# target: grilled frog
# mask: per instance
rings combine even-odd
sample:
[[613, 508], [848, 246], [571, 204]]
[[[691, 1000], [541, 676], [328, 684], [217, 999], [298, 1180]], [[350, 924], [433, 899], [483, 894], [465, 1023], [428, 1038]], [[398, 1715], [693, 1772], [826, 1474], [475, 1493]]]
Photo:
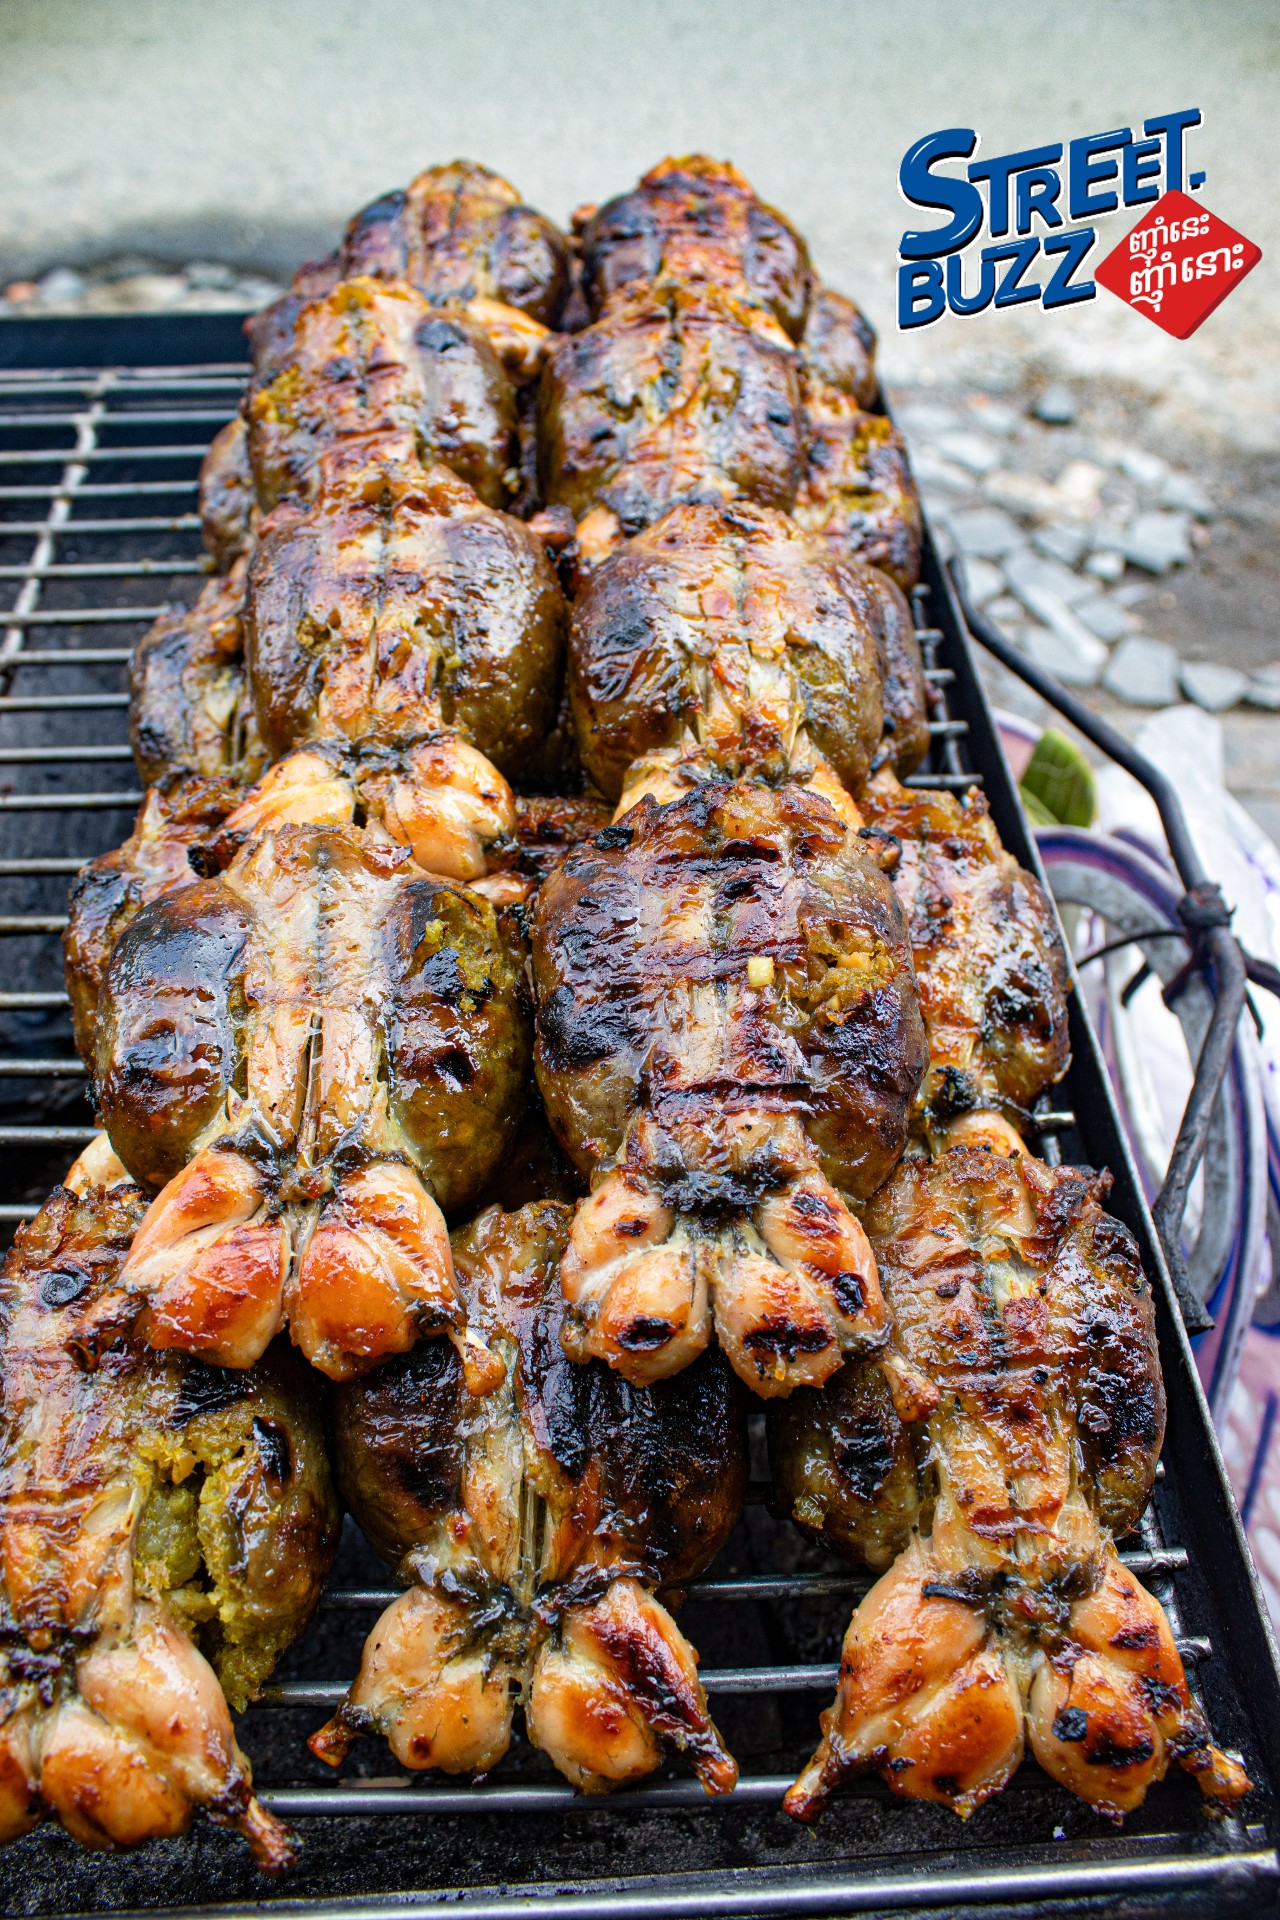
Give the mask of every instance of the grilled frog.
[[49, 1815], [90, 1848], [120, 1847], [183, 1831], [197, 1809], [243, 1834], [264, 1869], [288, 1867], [297, 1849], [292, 1835], [253, 1796], [250, 1769], [229, 1718], [258, 1694], [277, 1660], [313, 1615], [336, 1545], [339, 1518], [322, 1440], [315, 1379], [288, 1350], [274, 1349], [250, 1370], [225, 1374], [175, 1352], [157, 1354], [135, 1339], [118, 1339], [92, 1354], [77, 1343], [82, 1313], [113, 1292], [148, 1202], [128, 1181], [77, 1192], [58, 1187], [30, 1225], [19, 1229], [0, 1280], [0, 1838], [11, 1839]]
[[897, 1794], [939, 1802], [966, 1816], [1004, 1786], [1029, 1747], [1048, 1773], [1097, 1810], [1119, 1820], [1175, 1762], [1195, 1778], [1210, 1807], [1228, 1809], [1249, 1787], [1242, 1768], [1213, 1746], [1161, 1605], [1120, 1561], [1113, 1542], [1136, 1525], [1150, 1493], [1164, 1432], [1164, 1407], [1151, 1292], [1129, 1232], [1101, 1208], [1109, 1178], [981, 1145], [957, 1144], [934, 1159], [909, 1156], [863, 1210], [890, 1317], [890, 1343], [878, 1366], [856, 1357], [819, 1392], [801, 1392], [770, 1414], [777, 1505], [808, 1532], [884, 1572], [855, 1612], [844, 1642], [836, 1701], [822, 1717], [823, 1741], [785, 1801], [796, 1818], [814, 1819], [845, 1774], [877, 1767]]
[[582, 1791], [600, 1793], [651, 1772], [668, 1746], [686, 1754], [709, 1795], [730, 1791], [738, 1774], [710, 1719], [693, 1652], [656, 1590], [686, 1583], [705, 1568], [728, 1536], [746, 1493], [747, 1458], [743, 1395], [719, 1354], [711, 1351], [677, 1380], [636, 1388], [598, 1364], [574, 1366], [564, 1356], [558, 1270], [572, 1211], [546, 1201], [509, 1214], [493, 1207], [453, 1240], [455, 1269], [469, 1316], [503, 1364], [502, 1384], [480, 1405], [467, 1395], [456, 1355], [428, 1346], [335, 1391], [333, 1425], [339, 1478], [350, 1509], [406, 1587], [372, 1629], [357, 1680], [337, 1713], [310, 1743], [319, 1756], [337, 1765], [360, 1734], [384, 1733], [402, 1765], [471, 1774], [486, 1773], [508, 1750], [515, 1707], [522, 1704], [529, 1738]]

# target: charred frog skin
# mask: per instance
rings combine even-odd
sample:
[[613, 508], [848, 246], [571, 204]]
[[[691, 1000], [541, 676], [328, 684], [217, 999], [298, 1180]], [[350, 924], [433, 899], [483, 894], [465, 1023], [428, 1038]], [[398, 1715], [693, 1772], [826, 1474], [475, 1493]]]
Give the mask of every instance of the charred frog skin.
[[595, 1792], [637, 1777], [657, 1764], [664, 1740], [689, 1753], [709, 1792], [722, 1790], [735, 1774], [707, 1715], [692, 1653], [654, 1591], [681, 1584], [705, 1568], [728, 1536], [745, 1495], [747, 1458], [742, 1390], [714, 1351], [678, 1380], [636, 1390], [602, 1367], [571, 1364], [563, 1350], [558, 1268], [573, 1210], [541, 1202], [509, 1215], [493, 1207], [454, 1239], [455, 1266], [471, 1323], [504, 1359], [505, 1383], [479, 1405], [468, 1396], [457, 1357], [443, 1347], [421, 1348], [334, 1392], [332, 1419], [339, 1484], [370, 1539], [410, 1587], [373, 1632], [348, 1703], [311, 1744], [322, 1757], [337, 1762], [359, 1732], [383, 1731], [404, 1763], [466, 1772], [493, 1765], [506, 1749], [515, 1702], [523, 1703], [530, 1735], [574, 1783]]
[[234, 1738], [227, 1708], [241, 1709], [260, 1691], [282, 1651], [304, 1630], [314, 1612], [336, 1548], [339, 1516], [323, 1442], [316, 1382], [293, 1355], [276, 1350], [251, 1370], [230, 1375], [124, 1337], [87, 1352], [77, 1338], [83, 1314], [116, 1293], [124, 1261], [148, 1202], [136, 1187], [123, 1183], [78, 1195], [60, 1187], [17, 1238], [0, 1277], [0, 1662], [5, 1674], [0, 1740], [0, 1831], [8, 1838], [50, 1813], [88, 1846], [126, 1845], [183, 1828], [198, 1807], [245, 1833], [261, 1865], [276, 1869], [292, 1860], [292, 1839], [252, 1796], [250, 1769]]
[[425, 1334], [448, 1333], [472, 1356], [471, 1387], [483, 1392], [487, 1361], [466, 1335], [441, 1209], [463, 1206], [485, 1186], [513, 1139], [524, 1109], [531, 1038], [522, 982], [523, 942], [512, 918], [479, 894], [423, 873], [406, 850], [372, 829], [292, 823], [247, 839], [224, 872], [160, 896], [141, 909], [113, 949], [96, 1024], [95, 1080], [102, 1115], [116, 1151], [133, 1176], [160, 1190], [121, 1278], [144, 1338], [226, 1366], [251, 1366], [285, 1323], [308, 1358], [333, 1378], [364, 1370]]
[[846, 1774], [877, 1767], [898, 1794], [939, 1802], [966, 1817], [1009, 1780], [1029, 1746], [1050, 1775], [1104, 1815], [1120, 1820], [1175, 1761], [1196, 1778], [1210, 1810], [1227, 1811], [1249, 1788], [1243, 1769], [1213, 1746], [1161, 1605], [1120, 1562], [1113, 1542], [1136, 1526], [1152, 1487], [1166, 1416], [1150, 1290], [1129, 1232], [1101, 1210], [1108, 1177], [960, 1144], [932, 1158], [909, 1156], [863, 1210], [893, 1323], [880, 1386], [855, 1364], [819, 1393], [801, 1393], [772, 1417], [771, 1444], [778, 1498], [802, 1528], [874, 1566], [886, 1569], [855, 1612], [844, 1642], [836, 1701], [822, 1717], [823, 1741], [785, 1801], [796, 1818], [813, 1819]]

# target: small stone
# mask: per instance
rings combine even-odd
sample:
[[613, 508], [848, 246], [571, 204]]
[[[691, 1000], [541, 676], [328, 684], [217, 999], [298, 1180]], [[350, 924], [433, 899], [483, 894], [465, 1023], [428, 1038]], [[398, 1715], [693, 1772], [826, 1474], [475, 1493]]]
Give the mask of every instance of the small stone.
[[1126, 448], [1122, 454], [1119, 463], [1123, 472], [1140, 486], [1151, 488], [1159, 486], [1167, 477], [1169, 470], [1166, 462], [1158, 456], [1138, 448]]
[[1127, 583], [1115, 590], [1111, 597], [1117, 603], [1126, 607], [1131, 607], [1150, 597], [1153, 589], [1149, 583], [1136, 581]]
[[976, 475], [981, 476], [991, 472], [999, 465], [999, 451], [995, 443], [985, 434], [961, 429], [941, 434], [937, 439], [937, 449], [944, 457]]
[[1271, 711], [1280, 711], [1280, 662], [1273, 662], [1254, 672], [1250, 677], [1244, 697], [1249, 704]]
[[1093, 634], [1105, 643], [1110, 644], [1139, 629], [1141, 624], [1138, 618], [1116, 602], [1113, 597], [1103, 593], [1095, 593], [1075, 604], [1075, 614]]
[[911, 451], [911, 466], [918, 483], [923, 487], [935, 486], [951, 492], [971, 494], [974, 490], [972, 475], [943, 458], [932, 448], [925, 446]]
[[64, 267], [55, 267], [42, 276], [37, 286], [41, 302], [46, 305], [62, 305], [78, 301], [85, 291], [85, 278], [74, 270]]
[[997, 507], [982, 507], [954, 512], [951, 516], [952, 530], [960, 551], [967, 556], [988, 559], [999, 559], [1024, 543], [1022, 533], [1010, 516]]
[[988, 432], [1004, 437], [1011, 435], [1018, 426], [1019, 416], [1015, 409], [998, 401], [983, 399], [973, 402], [971, 416], [973, 423]]
[[1238, 703], [1248, 687], [1248, 676], [1233, 667], [1213, 662], [1182, 662], [1179, 679], [1183, 694], [1208, 712], [1222, 712]]
[[1184, 514], [1158, 510], [1138, 514], [1128, 528], [1122, 549], [1127, 561], [1153, 574], [1162, 575], [1175, 566], [1185, 564], [1190, 555], [1188, 517]]
[[1073, 424], [1076, 417], [1075, 401], [1069, 390], [1061, 384], [1053, 384], [1044, 389], [1037, 398], [1032, 408], [1033, 416], [1045, 424], [1065, 426]]
[[1179, 659], [1175, 649], [1167, 643], [1142, 635], [1130, 635], [1120, 642], [1111, 656], [1103, 681], [1105, 689], [1127, 704], [1156, 708], [1169, 706], [1177, 703]]
[[908, 437], [932, 437], [958, 427], [960, 423], [959, 417], [954, 410], [928, 402], [915, 401], [899, 410], [896, 415], [897, 424]]
[[1103, 549], [1091, 553], [1085, 562], [1085, 570], [1094, 577], [1108, 584], [1118, 582], [1123, 576], [1126, 567], [1123, 555], [1119, 550]]
[[[1106, 664], [1108, 656], [1106, 647], [1083, 629], [1064, 608], [1051, 606], [1051, 596], [1045, 596], [1045, 610], [1053, 616], [1053, 625], [1027, 624], [1020, 637], [1020, 646], [1035, 663], [1068, 685], [1081, 687], [1093, 685]], [[1064, 614], [1069, 627], [1062, 623]]]
[[982, 489], [995, 503], [1027, 517], [1044, 518], [1060, 514], [1062, 507], [1061, 497], [1052, 484], [1035, 475], [1011, 470], [998, 469], [987, 476]]
[[1093, 521], [1088, 528], [1092, 552], [1113, 552], [1120, 556], [1123, 570], [1123, 556], [1130, 523], [1129, 518], [1112, 511]]
[[19, 306], [31, 303], [39, 298], [39, 290], [35, 282], [19, 280], [8, 284], [3, 290], [3, 298], [8, 305]]
[[1068, 607], [1094, 593], [1093, 584], [1056, 560], [1022, 547], [1004, 560], [1004, 574], [1012, 591], [1026, 602], [1026, 590], [1050, 593]]
[[1019, 601], [1009, 594], [1002, 594], [987, 605], [985, 610], [990, 618], [1004, 627], [1015, 626], [1024, 619], [1024, 611]]
[[1107, 477], [1106, 469], [1088, 460], [1076, 459], [1069, 462], [1057, 478], [1056, 487], [1063, 502], [1071, 511], [1086, 514], [1096, 511], [1099, 495]]
[[189, 264], [185, 270], [185, 278], [191, 288], [204, 291], [225, 291], [235, 287], [236, 277], [234, 270], [226, 264], [217, 262], [196, 261]]
[[1004, 584], [1001, 570], [991, 562], [981, 558], [972, 558], [967, 561], [965, 567], [969, 596], [975, 606], [984, 607], [1002, 593]]
[[1079, 523], [1057, 520], [1041, 526], [1033, 536], [1033, 543], [1039, 551], [1069, 567], [1079, 565], [1088, 544], [1088, 533]]
[[1161, 505], [1189, 513], [1201, 520], [1207, 520], [1212, 517], [1214, 509], [1208, 495], [1202, 485], [1190, 474], [1174, 470], [1168, 473], [1160, 488], [1158, 496]]

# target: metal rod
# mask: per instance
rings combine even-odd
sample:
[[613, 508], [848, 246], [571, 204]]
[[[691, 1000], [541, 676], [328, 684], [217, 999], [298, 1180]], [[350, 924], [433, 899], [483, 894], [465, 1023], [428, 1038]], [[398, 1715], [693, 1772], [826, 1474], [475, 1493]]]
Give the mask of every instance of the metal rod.
[[69, 995], [64, 991], [45, 991], [22, 991], [0, 992], [0, 1011], [54, 1008], [69, 1006]]
[[160, 575], [196, 575], [209, 571], [200, 559], [169, 560], [141, 558], [130, 562], [79, 562], [24, 566], [0, 565], [0, 580], [27, 579], [55, 580], [74, 579], [127, 578]]
[[33, 667], [76, 667], [89, 664], [110, 664], [125, 663], [132, 660], [134, 652], [133, 647], [113, 648], [88, 648], [69, 647], [60, 649], [22, 651], [4, 664], [15, 669]]
[[11, 746], [0, 743], [0, 765], [50, 765], [68, 763], [94, 763], [128, 761], [132, 760], [132, 748], [126, 743], [29, 747]]
[[973, 772], [954, 773], [943, 771], [926, 771], [908, 775], [902, 784], [913, 789], [953, 790], [960, 791], [983, 786], [983, 775]]
[[68, 924], [68, 915], [0, 915], [0, 934], [6, 935], [62, 932]]
[[143, 792], [131, 792], [107, 793], [65, 793], [0, 795], [0, 812], [103, 810], [131, 810], [140, 805], [144, 797]]
[[170, 606], [162, 605], [136, 608], [95, 608], [79, 610], [70, 609], [21, 611], [16, 609], [11, 612], [0, 613], [0, 620], [8, 627], [54, 626], [59, 625], [74, 626], [94, 624], [125, 624], [149, 622], [174, 609]]
[[126, 708], [130, 703], [130, 695], [126, 692], [64, 695], [26, 696], [0, 696], [0, 714], [13, 713], [92, 710]]
[[[166, 425], [222, 425], [236, 417], [236, 408], [205, 410], [196, 408], [165, 411], [158, 409], [118, 409], [105, 417], [112, 427], [122, 424]], [[0, 414], [0, 429], [33, 428], [42, 430], [79, 427], [84, 417], [83, 412], [43, 412], [32, 410]], [[0, 400], [6, 391], [0, 387]]]
[[[207, 451], [207, 444], [198, 444], [93, 448], [82, 457], [96, 463], [123, 461], [153, 461], [202, 459]], [[73, 450], [66, 448], [0, 450], [0, 464], [8, 466], [58, 464], [64, 462]]]
[[87, 1070], [83, 1062], [74, 1058], [35, 1058], [28, 1060], [20, 1058], [0, 1058], [0, 1078], [82, 1078], [86, 1076]]
[[[120, 535], [138, 532], [199, 532], [201, 523], [197, 514], [181, 514], [172, 516], [146, 516], [133, 519], [73, 519], [58, 528], [49, 530], [60, 534]], [[45, 530], [43, 522], [0, 521], [0, 538], [35, 535]]]
[[[197, 492], [199, 487], [198, 478], [174, 480], [106, 482], [85, 485], [77, 489], [77, 498], [163, 493]], [[0, 485], [0, 499], [41, 499], [61, 496], [63, 490], [61, 485]]]

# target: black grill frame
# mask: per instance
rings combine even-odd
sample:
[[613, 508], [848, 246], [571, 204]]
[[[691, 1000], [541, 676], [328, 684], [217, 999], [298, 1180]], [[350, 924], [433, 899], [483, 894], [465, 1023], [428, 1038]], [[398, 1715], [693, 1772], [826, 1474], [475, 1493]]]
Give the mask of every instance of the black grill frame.
[[[877, 1781], [859, 1783], [811, 1839], [776, 1810], [790, 1771], [749, 1771], [732, 1803], [710, 1806], [694, 1782], [677, 1774], [605, 1802], [581, 1801], [516, 1754], [489, 1785], [271, 1782], [334, 1696], [325, 1665], [344, 1675], [386, 1589], [376, 1564], [350, 1527], [323, 1616], [285, 1662], [284, 1677], [241, 1729], [267, 1800], [310, 1840], [298, 1877], [263, 1884], [235, 1839], [204, 1827], [135, 1856], [89, 1859], [48, 1826], [0, 1854], [0, 1896], [8, 1913], [191, 1909], [225, 1916], [265, 1904], [299, 1914], [494, 1915], [653, 1916], [928, 1912], [1251, 1912], [1274, 1909], [1280, 1896], [1280, 1688], [1276, 1652], [1165, 1267], [1078, 995], [1071, 1010], [1074, 1068], [1042, 1123], [1043, 1151], [1113, 1169], [1112, 1209], [1135, 1233], [1155, 1284], [1170, 1426], [1155, 1500], [1124, 1557], [1161, 1592], [1219, 1740], [1242, 1751], [1257, 1788], [1240, 1817], [1212, 1826], [1187, 1781], [1167, 1781], [1120, 1835], [1081, 1810], [1028, 1763], [1005, 1795], [963, 1828], [949, 1816], [891, 1799]], [[0, 1223], [29, 1215], [91, 1131], [58, 992], [59, 891], [81, 859], [124, 838], [138, 794], [124, 738], [127, 651], [176, 585], [201, 579], [194, 475], [211, 431], [233, 412], [245, 368], [238, 319], [223, 315], [0, 322], [0, 782], [0, 894], [0, 931], [18, 988], [0, 992]], [[717, 1709], [746, 1695], [745, 1743], [800, 1758], [834, 1678], [833, 1641], [864, 1578], [821, 1558], [765, 1516], [759, 1483], [743, 1524], [710, 1577], [690, 1591], [691, 1629]], [[1034, 871], [1040, 867], [947, 581], [928, 542], [917, 616], [938, 704], [929, 785], [966, 783], [966, 753], [981, 776], [1004, 843]], [[785, 1740], [788, 1693], [806, 1702]], [[91, 574], [58, 572], [69, 550]]]

